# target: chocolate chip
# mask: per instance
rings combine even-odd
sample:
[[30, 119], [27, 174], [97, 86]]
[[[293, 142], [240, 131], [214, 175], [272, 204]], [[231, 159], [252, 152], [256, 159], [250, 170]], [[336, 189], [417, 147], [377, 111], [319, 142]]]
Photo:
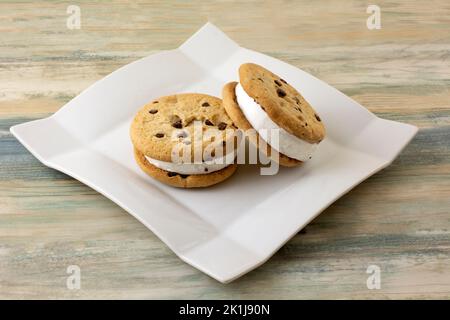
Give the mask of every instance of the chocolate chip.
[[204, 171], [207, 172], [208, 172], [208, 168], [204, 168]]
[[155, 104], [159, 102], [160, 101], [154, 101], [153, 104]]
[[171, 121], [172, 126], [175, 128], [181, 129], [183, 127], [182, 125], [182, 121], [179, 116], [175, 115], [173, 116], [172, 116], [170, 121]]
[[214, 126], [214, 124], [208, 119], [206, 119], [205, 122], [206, 125], [210, 126]]
[[275, 84], [279, 85], [277, 86], [282, 86], [282, 82], [281, 84], [278, 80], [274, 80]]
[[167, 173], [168, 177], [173, 177], [177, 175], [177, 173], [173, 172], [169, 172]]
[[277, 91], [276, 91], [279, 97], [284, 98], [286, 96], [286, 92], [283, 90], [279, 88], [278, 87]]
[[148, 111], [150, 112], [148, 113], [153, 114], [155, 114], [159, 111], [156, 109], [152, 109]]
[[157, 133], [154, 135], [158, 138], [163, 138], [164, 137], [164, 133]]
[[220, 130], [224, 130], [227, 126], [227, 124], [223, 122], [220, 122], [218, 125], [218, 129]]
[[183, 127], [182, 124], [181, 120], [176, 122], [175, 122], [172, 124], [174, 128], [182, 129], [181, 128]]
[[316, 114], [314, 114], [314, 115], [316, 119], [316, 120], [320, 122], [321, 121], [320, 117]]
[[181, 178], [186, 179], [189, 175], [184, 174], [180, 174], [180, 176]]
[[205, 102], [201, 105], [204, 107], [208, 107], [211, 105], [207, 102]]
[[288, 83], [284, 80], [285, 79], [280, 78], [280, 81], [286, 84]]

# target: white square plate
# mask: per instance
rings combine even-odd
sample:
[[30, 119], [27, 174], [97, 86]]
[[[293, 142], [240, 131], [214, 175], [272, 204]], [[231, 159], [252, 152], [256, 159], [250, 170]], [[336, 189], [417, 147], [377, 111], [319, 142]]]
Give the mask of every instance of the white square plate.
[[[158, 53], [124, 66], [88, 88], [50, 117], [14, 126], [10, 130], [18, 140], [45, 165], [70, 175], [104, 195], [126, 210], [153, 232], [183, 260], [221, 282], [229, 282], [262, 264], [294, 235], [333, 202], [368, 177], [390, 164], [417, 131], [417, 127], [378, 118], [356, 102], [325, 83], [297, 68], [265, 55], [240, 47], [214, 26], [208, 23], [177, 49]], [[261, 176], [257, 166], [242, 166], [232, 178], [214, 187], [197, 190], [188, 190], [172, 188], [153, 180], [140, 170], [134, 160], [129, 134], [129, 125], [136, 111], [147, 102], [162, 95], [184, 92], [200, 92], [220, 97], [223, 84], [237, 79], [238, 66], [246, 62], [255, 62], [272, 70], [300, 90], [303, 95], [319, 113], [327, 129], [327, 136], [311, 161], [298, 168], [283, 168], [276, 176]]]

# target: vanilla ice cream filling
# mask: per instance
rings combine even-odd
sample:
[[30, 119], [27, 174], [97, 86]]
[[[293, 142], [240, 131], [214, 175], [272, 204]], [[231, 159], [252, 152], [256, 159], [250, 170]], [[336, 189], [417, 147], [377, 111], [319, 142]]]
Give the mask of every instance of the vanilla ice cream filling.
[[[309, 160], [316, 149], [318, 144], [313, 144], [303, 140], [291, 134], [273, 122], [259, 104], [251, 97], [244, 90], [239, 82], [236, 87], [235, 92], [238, 104], [247, 119], [252, 126], [258, 133], [263, 140], [273, 148], [279, 152], [287, 156], [302, 161]], [[277, 130], [279, 134], [278, 139], [271, 139], [271, 135], [273, 135], [273, 130]], [[278, 141], [278, 143], [271, 143], [271, 141]]]
[[218, 157], [213, 159], [209, 161], [198, 163], [181, 163], [167, 162], [155, 159], [145, 156], [148, 162], [153, 165], [160, 169], [167, 171], [176, 173], [189, 175], [200, 174], [206, 174], [218, 171], [234, 163], [235, 156], [235, 152], [229, 152], [228, 154], [222, 157]]

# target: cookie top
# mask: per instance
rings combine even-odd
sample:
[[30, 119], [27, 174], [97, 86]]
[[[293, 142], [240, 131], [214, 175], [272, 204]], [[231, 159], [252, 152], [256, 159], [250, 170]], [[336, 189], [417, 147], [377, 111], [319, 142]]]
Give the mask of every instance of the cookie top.
[[[130, 132], [132, 142], [135, 148], [144, 155], [157, 160], [171, 162], [174, 149], [182, 153], [180, 145], [186, 150], [190, 149], [191, 161], [193, 161], [195, 153], [202, 148], [202, 160], [211, 160], [204, 157], [205, 149], [212, 150], [222, 150], [222, 154], [225, 155], [228, 143], [234, 138], [231, 133], [236, 129], [232, 121], [227, 115], [220, 99], [209, 95], [187, 93], [161, 97], [143, 106], [137, 113], [131, 125]], [[214, 158], [214, 151], [205, 153]]]
[[[222, 90], [223, 104], [227, 113], [239, 129], [246, 130], [252, 129], [252, 126], [246, 118], [238, 104], [235, 92], [237, 82], [230, 82], [225, 85]], [[253, 135], [248, 135], [249, 141], [259, 148], [266, 156], [271, 158], [276, 161], [282, 166], [291, 167], [299, 165], [302, 163], [301, 161], [291, 158], [281, 153], [277, 153], [273, 152], [272, 148], [261, 138], [257, 132]]]
[[259, 65], [251, 63], [241, 64], [239, 71], [240, 83], [246, 93], [251, 97], [262, 107], [273, 122], [293, 135], [310, 143], [319, 143], [325, 136], [325, 128], [319, 116], [311, 106], [298, 91], [277, 75]]

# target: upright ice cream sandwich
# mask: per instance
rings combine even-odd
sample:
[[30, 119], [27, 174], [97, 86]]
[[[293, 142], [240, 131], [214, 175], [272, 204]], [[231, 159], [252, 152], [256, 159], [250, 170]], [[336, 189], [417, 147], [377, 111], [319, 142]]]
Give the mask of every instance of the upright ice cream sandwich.
[[[247, 63], [240, 66], [239, 71], [239, 83], [235, 82], [229, 83], [223, 88], [223, 104], [229, 116], [239, 129], [246, 131], [250, 129], [256, 129], [256, 135], [250, 136], [250, 140], [269, 156], [278, 161], [281, 165], [290, 167], [298, 165], [311, 158], [318, 145], [325, 138], [325, 128], [318, 114], [296, 89], [290, 85], [286, 81], [275, 74], [259, 65], [251, 63]], [[278, 139], [273, 139], [273, 131], [278, 133]]]

